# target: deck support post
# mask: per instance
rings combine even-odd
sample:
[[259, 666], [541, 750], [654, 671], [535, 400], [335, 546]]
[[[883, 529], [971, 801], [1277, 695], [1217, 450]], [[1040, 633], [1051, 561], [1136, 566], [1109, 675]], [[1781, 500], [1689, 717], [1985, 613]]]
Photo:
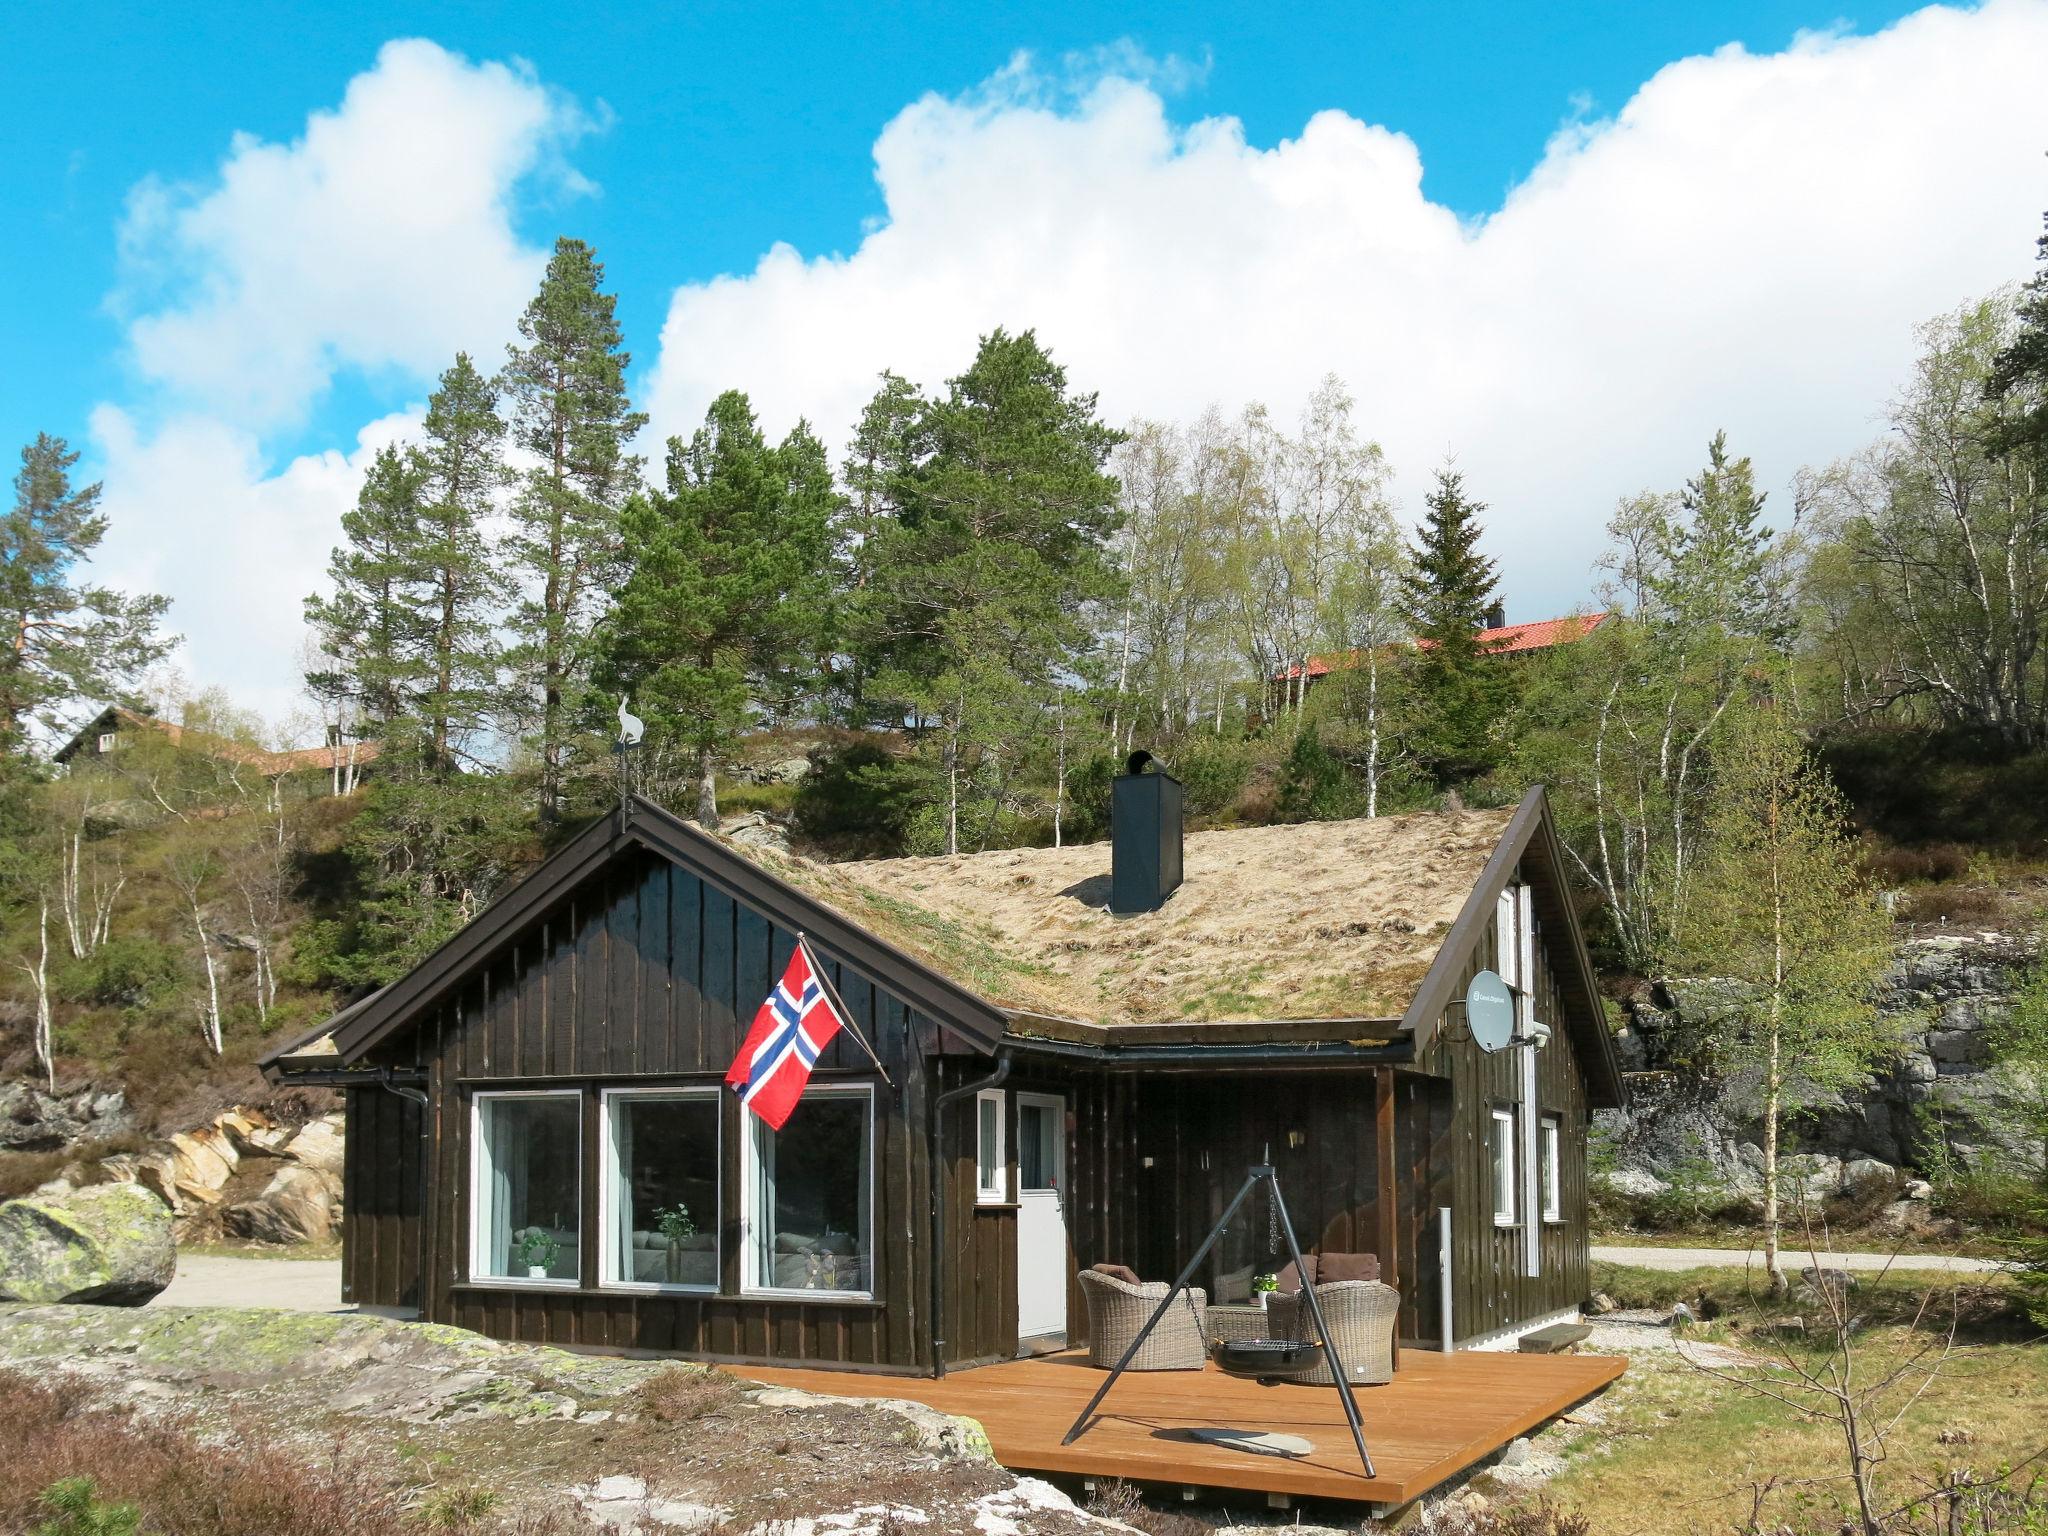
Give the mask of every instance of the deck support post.
[[[1278, 1223], [1297, 1275], [1309, 1274], [1278, 1183], [1277, 1172], [1269, 1163], [1251, 1167], [1243, 1184], [1119, 1360], [1062, 1439], [1062, 1445], [1072, 1444], [1089, 1426], [1100, 1404], [1191, 1280], [1248, 1197], [1262, 1184], [1269, 1189]], [[1312, 1316], [1366, 1479], [1377, 1475], [1363, 1436], [1361, 1417], [1338, 1346], [1326, 1325], [1313, 1282], [1298, 1293]]]

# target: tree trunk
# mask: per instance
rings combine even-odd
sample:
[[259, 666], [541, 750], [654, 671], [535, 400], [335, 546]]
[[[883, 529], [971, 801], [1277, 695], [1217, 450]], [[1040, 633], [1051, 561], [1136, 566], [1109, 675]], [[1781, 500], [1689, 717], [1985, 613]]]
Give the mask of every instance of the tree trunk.
[[34, 966], [23, 963], [22, 968], [33, 984], [36, 1002], [33, 1047], [36, 1060], [44, 1076], [46, 1091], [54, 1094], [55, 1088], [51, 1014], [47, 973], [48, 945], [48, 900], [44, 896], [39, 903], [39, 946]]
[[720, 821], [716, 797], [715, 768], [708, 751], [700, 750], [697, 766], [698, 789], [696, 807], [696, 820], [707, 831], [716, 835]]

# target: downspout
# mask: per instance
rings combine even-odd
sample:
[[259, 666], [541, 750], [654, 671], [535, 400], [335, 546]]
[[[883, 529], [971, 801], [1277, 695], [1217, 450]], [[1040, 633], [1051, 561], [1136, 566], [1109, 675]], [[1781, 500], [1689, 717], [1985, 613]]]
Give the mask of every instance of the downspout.
[[930, 1148], [931, 1222], [930, 1301], [930, 1345], [935, 1379], [945, 1376], [945, 1352], [943, 1294], [946, 1232], [944, 1187], [943, 1114], [950, 1105], [966, 1097], [1001, 1085], [1009, 1077], [1012, 1063], [1007, 1049], [998, 1052], [995, 1068], [988, 1076], [940, 1092], [932, 1102], [927, 1142]]

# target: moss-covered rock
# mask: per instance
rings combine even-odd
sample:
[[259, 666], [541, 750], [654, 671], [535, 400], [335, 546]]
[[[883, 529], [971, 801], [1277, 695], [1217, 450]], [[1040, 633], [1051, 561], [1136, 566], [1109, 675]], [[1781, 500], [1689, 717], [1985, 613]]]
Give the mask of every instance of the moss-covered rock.
[[93, 1186], [66, 1195], [24, 1198], [0, 1205], [0, 1299], [34, 1303], [87, 1302], [118, 1306], [140, 1306], [162, 1291], [174, 1276], [176, 1261], [171, 1214], [161, 1200], [138, 1184], [116, 1183]]

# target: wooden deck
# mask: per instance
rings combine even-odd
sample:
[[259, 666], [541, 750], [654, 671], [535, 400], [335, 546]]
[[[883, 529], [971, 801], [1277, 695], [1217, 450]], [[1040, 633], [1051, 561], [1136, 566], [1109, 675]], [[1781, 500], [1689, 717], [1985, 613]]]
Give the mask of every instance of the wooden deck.
[[[1403, 1505], [1608, 1385], [1626, 1368], [1622, 1358], [1408, 1350], [1393, 1384], [1354, 1389], [1378, 1476], [1364, 1479], [1332, 1386], [1260, 1385], [1215, 1371], [1129, 1373], [1118, 1380], [1093, 1425], [1068, 1447], [1060, 1441], [1104, 1376], [1075, 1352], [960, 1371], [940, 1380], [770, 1367], [732, 1367], [748, 1379], [841, 1396], [905, 1398], [976, 1419], [986, 1428], [997, 1459], [1010, 1470], [1367, 1502], [1387, 1508]], [[1289, 1433], [1310, 1440], [1314, 1450], [1299, 1460], [1255, 1454], [1195, 1441], [1190, 1429], [1222, 1426]]]

